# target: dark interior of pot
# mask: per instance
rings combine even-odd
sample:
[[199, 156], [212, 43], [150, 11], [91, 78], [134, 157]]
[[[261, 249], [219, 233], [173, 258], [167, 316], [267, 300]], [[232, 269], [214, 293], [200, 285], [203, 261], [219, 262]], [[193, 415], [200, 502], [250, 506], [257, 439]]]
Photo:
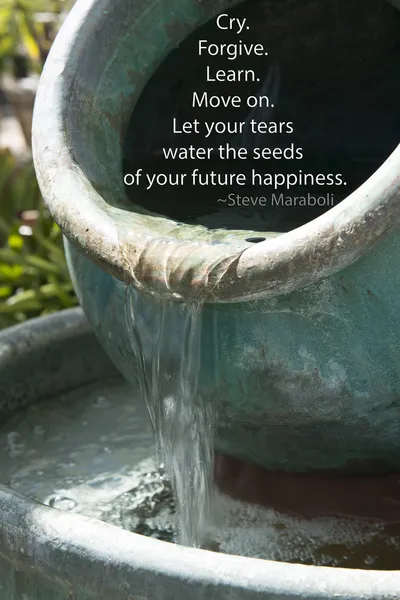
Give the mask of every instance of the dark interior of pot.
[[[144, 173], [164, 174], [160, 184], [150, 186], [143, 175], [139, 185], [125, 185], [126, 193], [137, 205], [185, 223], [199, 223], [209, 228], [285, 232], [307, 223], [338, 204], [368, 179], [396, 148], [400, 138], [400, 9], [385, 0], [303, 0], [250, 0], [229, 11], [229, 16], [247, 20], [243, 31], [218, 29], [214, 18], [194, 32], [169, 55], [149, 81], [133, 111], [125, 139], [123, 168], [125, 174], [135, 174], [140, 167]], [[260, 43], [268, 50], [268, 55], [228, 57], [227, 50], [221, 56], [221, 44], [239, 44], [245, 45]], [[209, 98], [240, 96], [240, 107], [224, 106], [213, 100], [194, 107], [193, 94], [201, 99], [205, 91]], [[201, 122], [225, 123], [207, 136], [201, 133]], [[248, 107], [248, 96], [265, 98], [258, 106]], [[227, 144], [232, 148], [222, 160], [218, 148]], [[176, 151], [175, 159], [164, 157], [167, 148]], [[185, 122], [191, 123], [191, 133], [181, 133]], [[246, 158], [239, 157], [238, 148], [246, 148]], [[238, 174], [245, 174], [245, 184], [239, 183]], [[199, 121], [200, 133], [195, 132], [194, 119]], [[199, 56], [199, 40], [204, 40], [202, 52]], [[264, 126], [250, 125], [251, 120]]]

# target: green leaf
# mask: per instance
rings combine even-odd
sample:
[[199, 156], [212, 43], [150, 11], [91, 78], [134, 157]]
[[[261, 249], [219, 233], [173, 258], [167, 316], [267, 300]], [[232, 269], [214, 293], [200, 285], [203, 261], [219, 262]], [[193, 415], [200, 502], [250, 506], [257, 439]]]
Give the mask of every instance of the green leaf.
[[9, 286], [0, 285], [0, 298], [7, 298], [12, 295], [13, 291], [13, 287]]
[[23, 267], [18, 264], [13, 265], [5, 264], [0, 263], [0, 280], [11, 282], [15, 282], [23, 275], [24, 271]]
[[70, 308], [74, 303], [69, 294], [73, 291], [72, 289], [72, 285], [67, 284], [62, 285], [54, 276], [49, 276], [49, 282], [53, 285], [56, 292], [57, 296], [60, 300], [60, 301], [64, 308]]
[[10, 249], [15, 250], [17, 251], [22, 249], [24, 245], [24, 241], [22, 236], [19, 234], [14, 233], [14, 234], [9, 235], [8, 240], [8, 245]]
[[37, 256], [30, 255], [25, 258], [24, 261], [25, 264], [36, 267], [40, 269], [46, 273], [53, 273], [58, 274], [59, 270], [58, 266], [48, 261]]
[[9, 22], [12, 19], [13, 0], [1, 0], [0, 9], [0, 35], [4, 35], [8, 32], [8, 28]]
[[38, 61], [40, 58], [40, 47], [36, 38], [35, 39], [34, 30], [32, 25], [29, 21], [29, 18], [26, 12], [19, 10], [16, 16], [19, 33], [21, 42], [26, 49], [29, 56], [33, 61]]
[[[40, 193], [31, 162], [24, 165], [18, 164], [10, 153], [0, 151], [0, 190], [1, 206], [0, 229], [0, 328], [23, 322], [28, 318], [38, 316], [77, 305], [77, 301], [70, 278], [63, 249], [61, 232], [42, 203]], [[32, 209], [37, 210], [39, 215], [36, 223], [32, 225], [32, 236], [23, 236], [18, 232], [22, 222], [18, 217], [19, 212]]]
[[41, 307], [41, 303], [39, 299], [33, 298], [20, 298], [18, 294], [12, 297], [14, 300], [11, 304], [8, 300], [6, 303], [0, 305], [0, 314], [7, 314], [24, 311], [38, 311]]
[[60, 245], [50, 240], [47, 236], [47, 238], [35, 229], [33, 232], [33, 238], [37, 241], [39, 246], [46, 250], [50, 254], [54, 254], [65, 263], [64, 253]]
[[0, 240], [3, 236], [6, 240], [8, 236], [10, 231], [10, 226], [0, 215]]
[[15, 12], [13, 7], [8, 16], [8, 18], [2, 21], [2, 26], [0, 30], [0, 58], [11, 56], [16, 52], [19, 42], [19, 34], [17, 25], [15, 17]]

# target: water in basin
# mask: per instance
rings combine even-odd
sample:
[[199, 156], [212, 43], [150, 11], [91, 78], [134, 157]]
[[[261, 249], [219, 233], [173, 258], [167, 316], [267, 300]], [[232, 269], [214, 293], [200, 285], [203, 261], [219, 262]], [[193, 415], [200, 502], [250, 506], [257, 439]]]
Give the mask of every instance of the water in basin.
[[[61, 510], [85, 514], [138, 533], [169, 541], [176, 540], [175, 507], [169, 483], [155, 458], [153, 436], [147, 410], [138, 393], [119, 379], [109, 379], [53, 399], [43, 401], [29, 407], [9, 420], [0, 430], [0, 467], [3, 481], [17, 491]], [[270, 510], [235, 501], [218, 493], [216, 500], [216, 522], [208, 548], [217, 551], [281, 561], [372, 569], [397, 569], [400, 558], [400, 539], [395, 527], [387, 529], [383, 526], [336, 518], [309, 520], [296, 519]]]

